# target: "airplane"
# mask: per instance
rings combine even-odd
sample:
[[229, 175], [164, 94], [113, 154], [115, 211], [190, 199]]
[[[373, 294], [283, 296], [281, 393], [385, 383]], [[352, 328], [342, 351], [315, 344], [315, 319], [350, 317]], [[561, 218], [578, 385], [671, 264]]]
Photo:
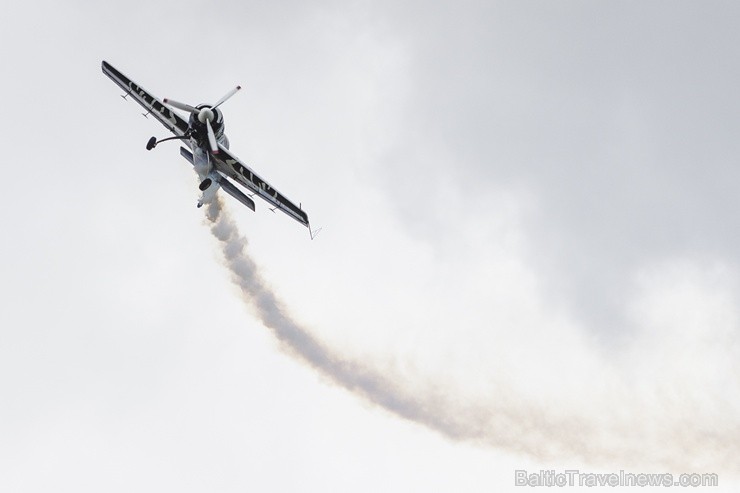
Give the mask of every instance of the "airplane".
[[[130, 79], [106, 61], [102, 61], [102, 71], [127, 93], [121, 97], [128, 100], [129, 96], [146, 110], [145, 117], [152, 115], [175, 135], [158, 141], [155, 136], [150, 138], [146, 145], [146, 150], [152, 150], [160, 143], [171, 140], [180, 140], [188, 147], [180, 146], [180, 154], [192, 164], [200, 180], [199, 188], [201, 195], [197, 203], [197, 208], [211, 202], [216, 197], [217, 191], [221, 189], [241, 203], [255, 212], [256, 207], [251, 197], [258, 196], [270, 204], [272, 211], [280, 210], [308, 228], [311, 238], [315, 238], [319, 231], [311, 229], [307, 214], [300, 205], [297, 206], [265, 181], [229, 150], [229, 141], [224, 132], [224, 124], [223, 115], [219, 107], [240, 90], [241, 86], [236, 86], [214, 104], [202, 104], [193, 106], [168, 99], [160, 100]], [[188, 121], [170, 108], [190, 113]], [[249, 191], [249, 197], [230, 181], [231, 179]]]

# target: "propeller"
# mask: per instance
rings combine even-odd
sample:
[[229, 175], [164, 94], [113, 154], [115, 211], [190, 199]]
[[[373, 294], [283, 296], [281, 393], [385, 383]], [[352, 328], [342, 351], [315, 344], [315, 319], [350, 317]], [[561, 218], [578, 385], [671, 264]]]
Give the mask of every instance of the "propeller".
[[210, 149], [215, 154], [219, 153], [218, 143], [211, 123], [215, 116], [214, 110], [233, 96], [241, 89], [241, 86], [236, 86], [218, 100], [216, 104], [210, 107], [204, 107], [199, 109], [187, 104], [166, 98], [162, 101], [166, 104], [174, 108], [188, 112], [197, 116], [198, 120], [202, 123], [206, 124], [207, 130], [207, 135]]
[[178, 109], [192, 113], [197, 113], [198, 111], [197, 109], [189, 105], [166, 98], [163, 99], [163, 103]]
[[238, 92], [241, 88], [241, 86], [236, 86], [235, 88], [231, 90], [218, 101], [213, 107], [213, 109], [217, 108], [219, 106], [229, 99]]
[[[207, 133], [209, 144], [213, 153], [218, 155], [219, 150], [217, 142], [213, 128], [211, 124], [211, 120], [210, 118], [206, 120], [207, 129]], [[200, 114], [199, 117], [200, 120]]]

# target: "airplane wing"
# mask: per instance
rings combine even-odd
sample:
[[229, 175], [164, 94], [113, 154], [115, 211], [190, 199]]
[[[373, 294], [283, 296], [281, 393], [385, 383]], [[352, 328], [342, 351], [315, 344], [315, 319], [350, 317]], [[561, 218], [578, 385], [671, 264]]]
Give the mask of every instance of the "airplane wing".
[[175, 135], [179, 137], [185, 134], [188, 128], [188, 123], [180, 116], [167, 107], [157, 98], [152, 95], [120, 72], [104, 60], [102, 63], [102, 71], [127, 93], [125, 97], [130, 96], [147, 111], [146, 116], [150, 114], [158, 120]]
[[219, 145], [219, 153], [211, 156], [215, 160], [218, 171], [231, 178], [272, 205], [275, 208], [280, 210], [297, 221], [310, 229], [307, 213], [293, 203], [281, 194], [243, 163], [227, 149], [223, 145]]

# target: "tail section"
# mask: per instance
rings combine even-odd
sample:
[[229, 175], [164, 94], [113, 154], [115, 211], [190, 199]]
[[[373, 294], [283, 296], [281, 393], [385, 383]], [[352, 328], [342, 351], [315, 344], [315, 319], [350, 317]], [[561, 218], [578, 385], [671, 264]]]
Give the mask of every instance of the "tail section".
[[[226, 178], [217, 172], [213, 172], [201, 185], [202, 186], [210, 179], [218, 184], [220, 188], [253, 211], [256, 209], [255, 202], [247, 196]], [[183, 147], [180, 147], [180, 154], [192, 164], [193, 164], [193, 155], [190, 151]], [[207, 190], [201, 189], [205, 194], [208, 189], [213, 188], [215, 184], [209, 183], [205, 188]]]

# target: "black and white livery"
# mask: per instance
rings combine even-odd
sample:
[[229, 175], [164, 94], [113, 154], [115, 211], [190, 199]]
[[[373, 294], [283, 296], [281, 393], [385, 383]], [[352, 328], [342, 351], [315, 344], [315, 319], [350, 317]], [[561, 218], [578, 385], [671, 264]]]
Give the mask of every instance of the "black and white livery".
[[[223, 190], [250, 209], [255, 210], [255, 204], [251, 197], [256, 195], [269, 203], [272, 210], [280, 210], [308, 228], [313, 238], [317, 232], [311, 231], [307, 214], [275, 189], [229, 151], [229, 142], [224, 132], [223, 114], [218, 107], [242, 88], [238, 86], [230, 91], [214, 104], [202, 104], [195, 107], [168, 99], [160, 100], [127, 77], [107, 62], [102, 61], [102, 71], [126, 92], [124, 99], [131, 97], [146, 110], [145, 116], [152, 115], [175, 135], [158, 141], [154, 136], [149, 141], [146, 146], [149, 151], [161, 142], [169, 140], [180, 140], [189, 148], [181, 147], [180, 152], [193, 166], [201, 181], [199, 188], [201, 193], [198, 203], [198, 208], [214, 199], [219, 188]], [[170, 107], [190, 113], [187, 121]], [[250, 193], [244, 194], [230, 179], [244, 187]]]

